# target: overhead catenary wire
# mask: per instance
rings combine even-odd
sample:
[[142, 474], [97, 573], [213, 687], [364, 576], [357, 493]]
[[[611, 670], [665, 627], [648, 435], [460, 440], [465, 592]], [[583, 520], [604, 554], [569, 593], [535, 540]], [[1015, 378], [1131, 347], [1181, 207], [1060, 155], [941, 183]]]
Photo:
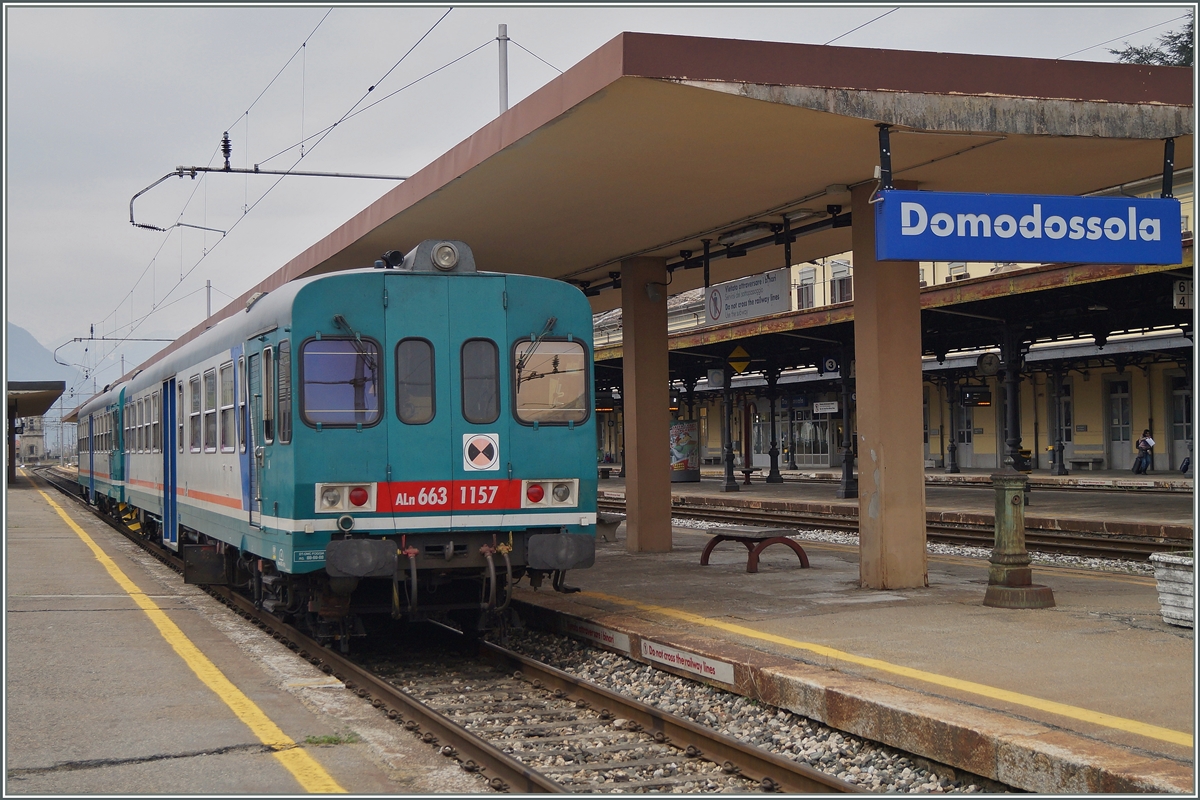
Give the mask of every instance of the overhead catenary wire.
[[556, 71], [560, 74], [563, 74], [563, 70], [560, 69], [531, 51], [510, 37], [509, 41], [527, 53]]
[[1187, 18], [1187, 14], [1144, 28], [1114, 38], [1058, 57], [1054, 60], [1060, 60], [1109, 44], [1125, 39], [1130, 36], [1164, 26], [1176, 21]]
[[823, 46], [829, 45], [836, 41], [845, 37], [899, 10], [898, 6], [868, 21], [863, 23], [852, 29], [824, 43]]
[[[454, 8], [450, 7], [384, 74], [380, 80], [370, 86], [367, 90], [342, 116], [337, 122], [327, 128], [316, 142], [310, 147], [305, 155], [311, 154], [312, 150], [321, 144], [330, 132], [353, 114], [357, 108], [383, 80], [395, 70], [445, 19]], [[264, 191], [255, 201], [244, 208], [242, 216], [238, 217], [226, 232], [226, 236], [234, 230], [289, 174], [285, 172]], [[194, 270], [226, 240], [224, 235], [212, 248], [205, 251], [200, 257], [162, 297], [163, 302], [186, 280]], [[129, 336], [153, 314], [165, 307], [161, 304], [139, 319], [130, 321]], [[288, 170], [295, 169], [303, 156], [295, 161]]]

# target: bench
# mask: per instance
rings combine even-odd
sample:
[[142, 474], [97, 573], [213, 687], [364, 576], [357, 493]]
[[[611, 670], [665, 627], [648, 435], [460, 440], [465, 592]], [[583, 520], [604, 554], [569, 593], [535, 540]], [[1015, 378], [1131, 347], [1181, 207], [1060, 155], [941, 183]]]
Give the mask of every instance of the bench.
[[809, 567], [809, 560], [804, 550], [799, 543], [788, 537], [797, 533], [795, 529], [742, 526], [731, 526], [725, 528], [715, 529], [718, 531], [707, 544], [702, 552], [700, 564], [704, 566], [708, 565], [710, 554], [717, 545], [724, 541], [736, 541], [742, 543], [749, 552], [746, 572], [757, 573], [759, 556], [764, 549], [773, 544], [786, 544], [798, 555], [803, 569]]
[[1097, 469], [1103, 462], [1103, 457], [1097, 456], [1076, 456], [1066, 458], [1067, 463], [1074, 469], [1081, 469], [1083, 465], [1087, 465], [1089, 472]]
[[620, 524], [625, 520], [625, 516], [620, 514], [606, 513], [598, 513], [596, 525], [597, 527], [597, 534], [607, 542], [616, 541], [616, 531]]
[[608, 479], [612, 476], [612, 472], [615, 470], [619, 473], [622, 468], [622, 464], [616, 464], [605, 462], [598, 464], [599, 479]]
[[744, 485], [751, 485], [751, 475], [762, 470], [760, 467], [751, 467], [749, 468], [741, 468], [737, 470], [744, 475]]

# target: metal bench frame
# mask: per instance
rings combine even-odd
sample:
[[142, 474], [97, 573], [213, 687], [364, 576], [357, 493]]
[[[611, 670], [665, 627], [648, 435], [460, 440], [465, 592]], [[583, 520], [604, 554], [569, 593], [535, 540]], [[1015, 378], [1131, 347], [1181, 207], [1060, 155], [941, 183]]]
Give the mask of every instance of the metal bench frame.
[[736, 541], [742, 543], [749, 552], [746, 573], [757, 573], [759, 556], [765, 548], [773, 544], [786, 544], [799, 556], [802, 568], [808, 568], [810, 564], [806, 553], [799, 543], [787, 536], [797, 532], [789, 529], [769, 528], [747, 528], [739, 529], [733, 528], [721, 529], [706, 545], [701, 556], [700, 566], [708, 566], [710, 554], [717, 545], [724, 541]]

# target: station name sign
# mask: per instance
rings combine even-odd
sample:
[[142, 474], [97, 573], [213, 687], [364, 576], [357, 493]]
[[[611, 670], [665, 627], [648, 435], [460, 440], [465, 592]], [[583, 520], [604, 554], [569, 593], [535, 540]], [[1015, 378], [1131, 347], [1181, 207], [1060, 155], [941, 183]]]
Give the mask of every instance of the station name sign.
[[1181, 210], [1178, 199], [1167, 198], [1093, 197], [959, 193], [889, 190], [880, 193], [881, 202], [876, 203], [876, 256], [878, 260], [1136, 264], [1178, 264], [1182, 262]]

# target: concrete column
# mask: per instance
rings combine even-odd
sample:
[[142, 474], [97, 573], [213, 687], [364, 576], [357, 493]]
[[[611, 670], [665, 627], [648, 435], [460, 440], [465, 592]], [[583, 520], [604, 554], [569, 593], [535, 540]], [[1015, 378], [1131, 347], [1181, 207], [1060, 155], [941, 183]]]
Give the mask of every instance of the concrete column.
[[669, 371], [668, 364], [666, 290], [667, 276], [665, 259], [635, 258], [621, 262], [623, 325], [623, 360], [624, 380], [626, 493], [627, 531], [626, 546], [628, 552], [668, 552], [672, 549], [669, 438]]
[[875, 261], [875, 207], [868, 203], [874, 184], [856, 187], [852, 192], [855, 337], [859, 489], [860, 578], [863, 588], [880, 589], [916, 588], [928, 585], [926, 556], [920, 311], [918, 263]]

